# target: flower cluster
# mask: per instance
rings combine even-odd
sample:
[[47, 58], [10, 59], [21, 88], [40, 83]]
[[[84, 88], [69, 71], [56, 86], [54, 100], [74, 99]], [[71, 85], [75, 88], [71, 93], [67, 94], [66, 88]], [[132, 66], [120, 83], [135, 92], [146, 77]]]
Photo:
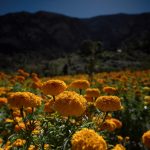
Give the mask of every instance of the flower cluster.
[[100, 96], [100, 90], [97, 88], [89, 88], [87, 89], [86, 90], [86, 95], [89, 97], [95, 97], [96, 98]]
[[105, 150], [107, 149], [107, 145], [105, 139], [104, 141], [103, 137], [98, 134], [93, 130], [91, 129], [84, 128], [81, 130], [76, 132], [72, 137], [71, 142], [72, 146], [72, 150]]
[[89, 81], [85, 80], [77, 80], [73, 81], [70, 85], [70, 87], [81, 89], [86, 89], [90, 87], [90, 85]]
[[120, 98], [116, 96], [101, 96], [97, 98], [96, 103], [96, 107], [102, 111], [105, 112], [112, 111], [116, 111], [121, 109], [122, 108], [121, 105]]
[[16, 107], [20, 108], [25, 107], [36, 107], [41, 105], [41, 97], [38, 96], [30, 92], [13, 92], [15, 93], [11, 93], [8, 98], [8, 102], [12, 107]]
[[143, 144], [147, 147], [150, 148], [150, 130], [146, 132], [145, 132], [142, 137]]
[[61, 115], [66, 116], [79, 116], [83, 114], [86, 109], [86, 101], [84, 97], [73, 91], [64, 91], [64, 92], [60, 94], [57, 97], [56, 95], [56, 100], [54, 105], [54, 109], [60, 113]]
[[50, 95], [55, 96], [59, 94], [64, 91], [67, 87], [67, 86], [65, 82], [60, 80], [49, 80], [45, 82], [44, 82], [41, 87], [42, 92], [46, 95]]

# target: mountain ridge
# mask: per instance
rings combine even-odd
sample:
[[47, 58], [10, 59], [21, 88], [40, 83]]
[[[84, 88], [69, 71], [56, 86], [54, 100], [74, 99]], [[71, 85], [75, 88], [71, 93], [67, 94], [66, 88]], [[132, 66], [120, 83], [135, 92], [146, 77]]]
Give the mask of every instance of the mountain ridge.
[[[150, 13], [146, 13], [135, 15], [124, 14], [108, 15], [98, 16], [86, 19], [82, 19], [70, 17], [63, 15], [55, 13], [51, 13], [42, 11], [34, 13], [23, 12], [8, 14], [0, 16], [0, 47], [1, 51], [6, 51], [10, 48], [15, 49], [15, 47], [20, 51], [30, 51], [34, 50], [39, 51], [43, 51], [49, 49], [57, 49], [57, 51], [67, 52], [71, 50], [68, 49], [73, 49], [70, 51], [75, 51], [75, 49], [79, 49], [79, 47], [82, 41], [87, 39], [103, 41], [105, 49], [112, 49], [123, 48], [122, 45], [124, 41], [128, 41], [128, 39], [133, 38], [136, 34], [140, 34], [139, 37], [140, 38], [143, 31], [147, 33], [149, 39], [150, 29], [149, 25], [150, 23]], [[12, 50], [8, 50], [9, 52]]]
[[[125, 58], [126, 64], [121, 66], [126, 66], [131, 59], [130, 65], [132, 61], [136, 61], [137, 54], [141, 54], [141, 57], [149, 56], [146, 54], [150, 54], [150, 25], [150, 13], [134, 14], [124, 14], [106, 15], [98, 16], [90, 18], [82, 19], [59, 14], [40, 11], [41, 12], [33, 13], [24, 12], [16, 13], [12, 13], [0, 16], [0, 60], [1, 58], [0, 68], [9, 68], [19, 68], [16, 66], [22, 66], [28, 64], [28, 68], [32, 67], [39, 62], [44, 64], [44, 66], [49, 66], [49, 61], [59, 58], [65, 58], [67, 54], [68, 56], [73, 53], [76, 59], [76, 54], [81, 51], [80, 47], [82, 42], [85, 40], [102, 41], [102, 46], [103, 56], [101, 57], [102, 61], [113, 59], [119, 59], [118, 62], [120, 62], [121, 58], [118, 58], [117, 49], [121, 49], [123, 53], [118, 55]], [[144, 59], [139, 56], [138, 61], [142, 61]], [[80, 59], [78, 56], [78, 63], [81, 64], [82, 62], [79, 63]], [[63, 60], [66, 63], [67, 58]], [[113, 63], [109, 63], [108, 67]], [[36, 68], [40, 68], [42, 65]], [[115, 66], [117, 64], [114, 62]]]

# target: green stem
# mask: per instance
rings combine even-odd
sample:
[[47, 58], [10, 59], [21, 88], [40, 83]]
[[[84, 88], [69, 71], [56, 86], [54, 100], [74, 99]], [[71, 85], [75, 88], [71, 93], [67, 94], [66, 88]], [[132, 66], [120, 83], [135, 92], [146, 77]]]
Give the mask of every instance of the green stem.
[[80, 96], [82, 93], [82, 89], [79, 89]]
[[24, 114], [23, 111], [23, 105], [20, 109], [20, 113], [23, 119], [23, 121], [25, 125], [26, 130], [28, 130], [27, 127]]
[[103, 123], [101, 123], [99, 128], [101, 129], [102, 126], [105, 121], [107, 116], [109, 112], [105, 112], [102, 122]]

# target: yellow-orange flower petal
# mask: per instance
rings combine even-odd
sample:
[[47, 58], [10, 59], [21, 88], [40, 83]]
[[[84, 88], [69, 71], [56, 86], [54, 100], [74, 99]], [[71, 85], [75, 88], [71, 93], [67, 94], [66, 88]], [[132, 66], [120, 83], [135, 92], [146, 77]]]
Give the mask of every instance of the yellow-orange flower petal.
[[46, 95], [51, 95], [55, 96], [59, 94], [64, 91], [67, 87], [66, 83], [64, 81], [58, 80], [49, 80], [45, 82], [44, 82], [41, 87], [42, 92]]
[[105, 140], [104, 140], [102, 136], [101, 136], [93, 130], [91, 129], [84, 128], [81, 130], [76, 132], [72, 137], [71, 141], [72, 147], [71, 149], [74, 150], [105, 150], [107, 149], [107, 145]]
[[98, 88], [90, 88], [86, 89], [86, 95], [90, 97], [99, 97], [100, 96], [100, 92]]
[[116, 96], [101, 96], [97, 98], [96, 103], [96, 107], [102, 111], [104, 112], [111, 111], [116, 111], [121, 109], [121, 105], [120, 98]]
[[86, 99], [84, 97], [73, 91], [64, 91], [64, 92], [60, 94], [57, 97], [56, 95], [56, 100], [54, 105], [54, 109], [60, 113], [61, 115], [66, 116], [79, 116], [83, 114], [86, 109]]
[[145, 146], [149, 148], [150, 148], [150, 130], [146, 132], [145, 132], [142, 137], [142, 141]]
[[8, 103], [13, 107], [21, 108], [22, 106], [27, 107], [36, 107], [41, 105], [41, 97], [38, 96], [32, 93], [28, 92], [14, 92], [16, 93], [11, 93], [8, 98]]
[[85, 80], [77, 80], [73, 81], [70, 85], [70, 87], [81, 89], [86, 89], [90, 87], [90, 85], [89, 81]]
[[123, 145], [119, 144], [115, 144], [117, 145], [111, 150], [126, 150], [126, 149]]

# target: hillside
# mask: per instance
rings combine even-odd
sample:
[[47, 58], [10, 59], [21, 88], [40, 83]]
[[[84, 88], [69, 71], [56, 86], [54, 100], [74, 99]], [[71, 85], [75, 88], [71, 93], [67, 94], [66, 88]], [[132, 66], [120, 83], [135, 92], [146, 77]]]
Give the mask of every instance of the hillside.
[[[20, 63], [20, 58], [24, 59], [24, 63], [30, 59], [33, 60], [35, 59], [40, 61], [43, 60], [55, 59], [57, 58], [64, 57], [66, 53], [76, 53], [80, 48], [81, 43], [85, 40], [89, 39], [103, 42], [103, 49], [110, 51], [110, 50], [115, 51], [118, 49], [122, 49], [124, 51], [128, 53], [135, 53], [138, 51], [149, 54], [150, 52], [150, 41], [149, 43], [150, 35], [150, 13], [139, 14], [135, 15], [120, 14], [99, 16], [91, 18], [85, 19], [74, 18], [58, 14], [45, 12], [39, 11], [41, 12], [33, 13], [24, 12], [8, 14], [0, 16], [0, 52], [1, 64], [0, 68], [8, 67], [5, 63], [12, 65], [12, 59]], [[21, 58], [24, 56], [26, 58]]]

